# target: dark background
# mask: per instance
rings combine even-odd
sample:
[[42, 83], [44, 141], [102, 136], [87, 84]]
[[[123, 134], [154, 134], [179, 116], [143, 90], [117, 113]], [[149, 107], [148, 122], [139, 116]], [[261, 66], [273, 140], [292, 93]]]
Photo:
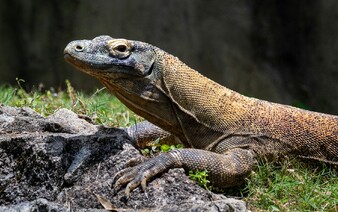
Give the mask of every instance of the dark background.
[[63, 61], [63, 49], [70, 40], [91, 39], [96, 36], [106, 34], [116, 38], [118, 37], [149, 42], [173, 54], [193, 68], [214, 80], [245, 95], [282, 103], [309, 107], [310, 109], [329, 113], [338, 114], [338, 0], [332, 0], [251, 0], [215, 0], [209, 1], [197, 0], [74, 0], [0, 0], [0, 84], [15, 84], [15, 77], [24, 79], [27, 87], [42, 83], [47, 87], [52, 86], [58, 88], [63, 86], [65, 79], [69, 79], [76, 89], [89, 91], [100, 85], [93, 79], [77, 71]]

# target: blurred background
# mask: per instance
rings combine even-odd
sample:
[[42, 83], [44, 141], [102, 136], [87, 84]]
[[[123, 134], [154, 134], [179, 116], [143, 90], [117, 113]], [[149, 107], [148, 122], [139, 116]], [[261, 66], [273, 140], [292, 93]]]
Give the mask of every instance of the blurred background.
[[91, 91], [102, 86], [92, 78], [74, 69], [63, 61], [63, 50], [69, 41], [80, 39], [89, 39], [105, 34], [117, 38], [124, 38], [144, 41], [157, 46], [178, 57], [192, 68], [227, 87], [246, 95], [271, 101], [299, 106], [323, 112], [338, 114], [338, 0], [314, 0], [310, 1], [300, 0], [212, 0], [208, 1], [198, 0], [126, 0], [122, 1], [112, 0], [1, 0], [0, 17], [0, 84], [16, 84], [16, 78], [24, 79], [27, 89], [40, 83], [47, 87], [62, 88], [67, 78], [77, 90]]

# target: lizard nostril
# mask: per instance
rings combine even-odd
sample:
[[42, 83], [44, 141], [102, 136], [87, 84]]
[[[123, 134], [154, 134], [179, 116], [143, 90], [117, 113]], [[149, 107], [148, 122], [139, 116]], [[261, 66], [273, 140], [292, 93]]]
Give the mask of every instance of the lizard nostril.
[[80, 45], [76, 45], [75, 48], [76, 51], [80, 52], [84, 50], [84, 47]]

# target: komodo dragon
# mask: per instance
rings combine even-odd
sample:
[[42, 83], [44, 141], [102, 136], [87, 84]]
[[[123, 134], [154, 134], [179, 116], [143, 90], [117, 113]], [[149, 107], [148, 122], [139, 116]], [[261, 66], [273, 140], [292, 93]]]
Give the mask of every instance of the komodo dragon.
[[174, 150], [157, 156], [132, 166], [128, 166], [114, 176], [115, 189], [118, 190], [126, 184], [126, 196], [139, 185], [145, 190], [147, 180], [172, 168], [182, 167], [186, 170], [208, 170], [210, 183], [218, 187], [228, 187], [240, 184], [250, 173], [257, 157], [273, 157], [285, 155], [325, 162], [338, 165], [338, 116], [329, 115], [305, 110], [248, 97], [242, 95], [218, 84], [195, 71], [175, 57], [156, 47], [143, 42], [121, 39], [115, 39], [108, 36], [100, 36], [90, 40], [78, 40], [69, 43], [63, 52], [66, 60], [80, 70], [96, 78], [123, 103], [134, 112], [148, 120], [126, 129], [129, 134], [135, 141], [135, 146], [142, 147], [151, 139], [155, 139], [159, 137], [172, 137], [173, 141], [182, 143], [186, 148]]

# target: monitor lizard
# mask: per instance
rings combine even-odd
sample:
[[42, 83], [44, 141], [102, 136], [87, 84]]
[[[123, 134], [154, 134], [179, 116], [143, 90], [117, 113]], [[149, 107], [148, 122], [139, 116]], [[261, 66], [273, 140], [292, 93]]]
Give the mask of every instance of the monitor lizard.
[[159, 137], [184, 144], [184, 148], [164, 153], [144, 161], [135, 159], [114, 176], [115, 191], [126, 185], [125, 193], [127, 197], [132, 190], [139, 186], [146, 189], [146, 182], [153, 177], [170, 169], [180, 167], [186, 170], [208, 170], [208, 177], [214, 187], [229, 187], [241, 184], [244, 178], [250, 174], [257, 157], [277, 157], [285, 155], [312, 160], [316, 160], [338, 165], [338, 116], [330, 115], [306, 110], [244, 96], [217, 83], [205, 77], [182, 62], [177, 58], [155, 46], [144, 42], [122, 39], [115, 39], [109, 36], [100, 36], [90, 40], [79, 40], [70, 42], [64, 50], [64, 56], [66, 60], [80, 70], [96, 78], [114, 95], [130, 109], [147, 120], [125, 129], [135, 141], [135, 146], [142, 147], [146, 145], [148, 141]]

